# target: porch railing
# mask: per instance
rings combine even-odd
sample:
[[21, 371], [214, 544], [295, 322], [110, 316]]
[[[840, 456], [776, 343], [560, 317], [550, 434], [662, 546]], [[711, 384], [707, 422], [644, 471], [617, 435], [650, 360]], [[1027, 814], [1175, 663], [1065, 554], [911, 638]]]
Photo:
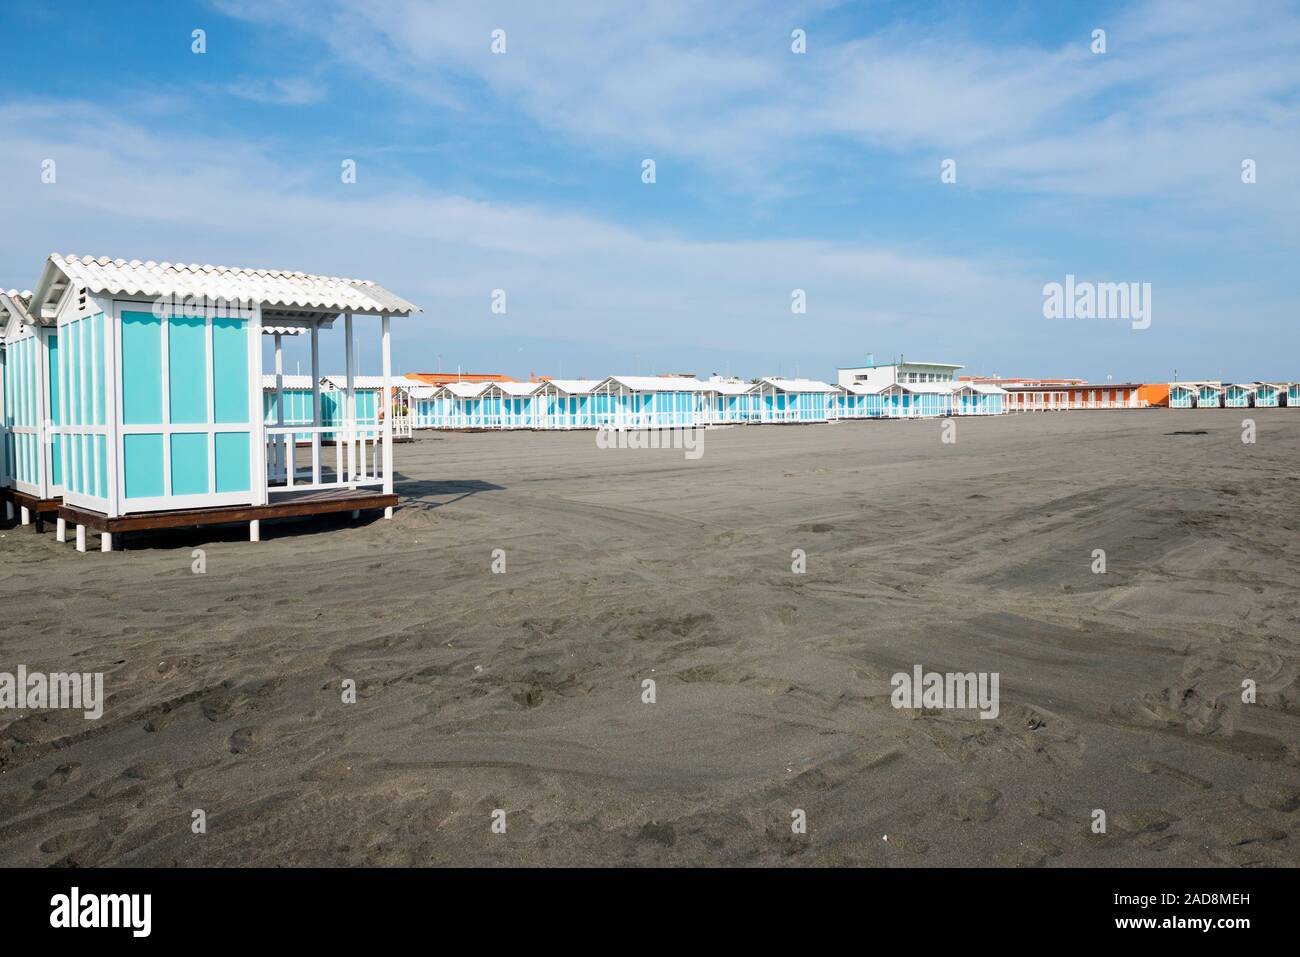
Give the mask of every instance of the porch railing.
[[[349, 427], [345, 424], [322, 426], [269, 426], [265, 427], [267, 487], [269, 493], [334, 489], [351, 489], [367, 486], [385, 486], [391, 463], [385, 461], [383, 444], [384, 428], [382, 424], [358, 424]], [[305, 462], [298, 462], [299, 452], [295, 436], [310, 436], [310, 448], [302, 450]]]

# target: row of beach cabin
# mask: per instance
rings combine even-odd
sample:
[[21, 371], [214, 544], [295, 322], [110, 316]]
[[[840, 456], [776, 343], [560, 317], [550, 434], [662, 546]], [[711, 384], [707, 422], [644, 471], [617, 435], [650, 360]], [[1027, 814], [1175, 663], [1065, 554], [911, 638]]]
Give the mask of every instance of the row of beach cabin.
[[736, 424], [808, 424], [846, 419], [931, 417], [953, 415], [994, 415], [1003, 413], [1005, 392], [997, 387], [963, 383], [950, 386], [894, 383], [876, 391], [860, 385], [838, 386], [815, 380], [768, 377], [751, 383], [732, 380], [702, 381], [684, 376], [612, 376], [605, 379], [556, 379], [533, 383], [509, 382], [455, 382], [431, 389], [431, 395], [413, 395], [409, 409], [413, 429], [663, 429]]
[[1300, 407], [1300, 382], [1292, 383], [1265, 382], [1225, 384], [1217, 381], [1188, 381], [1171, 383], [1169, 391], [1169, 407], [1182, 409], [1197, 408]]

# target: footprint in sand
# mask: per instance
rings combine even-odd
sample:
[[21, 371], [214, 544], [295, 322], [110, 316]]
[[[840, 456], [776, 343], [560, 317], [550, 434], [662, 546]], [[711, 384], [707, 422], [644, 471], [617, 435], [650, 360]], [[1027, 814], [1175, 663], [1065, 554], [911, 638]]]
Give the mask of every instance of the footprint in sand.
[[1242, 799], [1247, 805], [1255, 808], [1272, 810], [1284, 813], [1295, 812], [1300, 805], [1300, 792], [1291, 787], [1257, 782], [1249, 787], [1242, 795]]
[[68, 763], [60, 766], [44, 778], [34, 782], [32, 788], [36, 791], [56, 791], [66, 784], [75, 782], [81, 778], [81, 766], [76, 763]]
[[987, 787], [976, 787], [958, 793], [950, 798], [952, 812], [957, 819], [962, 821], [983, 822], [991, 820], [999, 813], [998, 805], [1002, 795], [998, 789]]
[[251, 727], [245, 727], [237, 730], [229, 737], [229, 749], [232, 754], [241, 754], [249, 752], [257, 745], [259, 736], [258, 729]]

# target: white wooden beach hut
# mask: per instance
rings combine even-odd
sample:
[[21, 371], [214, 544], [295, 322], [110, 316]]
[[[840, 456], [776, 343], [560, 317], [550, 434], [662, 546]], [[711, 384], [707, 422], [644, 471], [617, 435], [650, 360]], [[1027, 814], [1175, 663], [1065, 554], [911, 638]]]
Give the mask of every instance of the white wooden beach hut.
[[1196, 403], [1198, 408], [1217, 408], [1223, 406], [1223, 388], [1219, 382], [1205, 382], [1198, 385]]
[[704, 416], [707, 422], [714, 424], [745, 424], [759, 421], [759, 409], [757, 389], [755, 383], [734, 379], [711, 378], [705, 385], [702, 395], [704, 403]]
[[485, 395], [496, 418], [496, 427], [504, 429], [534, 429], [538, 427], [538, 417], [540, 402], [537, 397], [542, 387], [541, 383], [515, 382], [489, 382]]
[[960, 415], [998, 415], [1005, 412], [1007, 391], [996, 385], [984, 383], [960, 382], [952, 393], [952, 413]]
[[830, 397], [836, 388], [827, 383], [816, 380], [766, 377], [759, 380], [755, 388], [758, 397], [760, 421], [764, 423], [804, 423], [827, 422], [830, 418]]
[[1223, 388], [1223, 403], [1225, 407], [1234, 408], [1252, 407], [1255, 403], [1256, 388], [1254, 384], [1231, 383]]
[[915, 418], [944, 416], [953, 414], [954, 402], [954, 382], [933, 381], [925, 382], [892, 383], [880, 390], [882, 402], [882, 415], [892, 418]]
[[618, 429], [658, 429], [695, 427], [707, 423], [705, 395], [707, 387], [696, 378], [683, 376], [610, 376], [600, 382], [592, 391], [592, 412], [596, 426], [605, 425]]
[[445, 423], [442, 427], [450, 429], [485, 429], [490, 427], [487, 405], [485, 399], [489, 386], [486, 382], [456, 381], [440, 386], [435, 393], [435, 400], [441, 400], [445, 409]]
[[1255, 392], [1254, 404], [1258, 407], [1278, 407], [1285, 397], [1286, 385], [1282, 383], [1266, 382], [1254, 382]]
[[[59, 336], [58, 385], [64, 421], [59, 434], [65, 481], [59, 522], [77, 525], [77, 548], [84, 551], [87, 528], [100, 531], [103, 551], [112, 550], [114, 533], [145, 529], [248, 521], [251, 540], [258, 540], [263, 518], [382, 508], [389, 518], [397, 499], [393, 492], [391, 418], [383, 423], [358, 423], [353, 369], [354, 321], [365, 316], [377, 320], [385, 392], [391, 391], [390, 318], [415, 314], [419, 308], [371, 282], [283, 271], [131, 261], [51, 255], [32, 298], [31, 314], [54, 322]], [[268, 426], [264, 418], [262, 340], [264, 331], [297, 327], [311, 337], [312, 379], [319, 382], [319, 335], [342, 318], [347, 371], [341, 421], [325, 425], [318, 386], [313, 392], [314, 423]], [[311, 433], [311, 450], [306, 466], [271, 460], [291, 435]]]
[[838, 386], [832, 396], [835, 417], [841, 419], [862, 419], [880, 416], [880, 393], [864, 383], [850, 382]]
[[1170, 383], [1169, 392], [1169, 407], [1175, 409], [1196, 408], [1199, 391], [1197, 383]]
[[1288, 385], [1285, 395], [1285, 406], [1292, 408], [1300, 407], [1300, 382], [1293, 382]]
[[595, 428], [600, 423], [596, 422], [591, 393], [601, 380], [579, 379], [549, 379], [542, 382], [542, 387], [537, 394], [537, 399], [540, 403], [538, 410], [538, 428], [549, 429]]
[[61, 421], [59, 379], [58, 332], [52, 319], [44, 318], [30, 309], [31, 292], [0, 291], [0, 379], [4, 383], [0, 397], [0, 494], [4, 499], [7, 520], [17, 517], [24, 526], [35, 522], [38, 531], [43, 529], [43, 516], [57, 513], [63, 491], [62, 451], [57, 438]]
[[438, 388], [413, 380], [409, 393], [412, 426], [414, 430], [444, 428], [445, 415], [440, 404], [435, 404], [434, 400], [438, 393]]

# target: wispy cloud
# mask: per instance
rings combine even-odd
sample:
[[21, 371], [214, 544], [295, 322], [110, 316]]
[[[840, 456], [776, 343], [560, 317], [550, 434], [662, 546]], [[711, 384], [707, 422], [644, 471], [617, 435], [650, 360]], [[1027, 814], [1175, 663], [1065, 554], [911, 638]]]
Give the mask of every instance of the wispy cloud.
[[328, 93], [325, 84], [319, 80], [303, 77], [273, 77], [269, 78], [243, 78], [232, 82], [225, 87], [226, 91], [240, 98], [265, 105], [288, 106], [311, 105], [322, 101]]

